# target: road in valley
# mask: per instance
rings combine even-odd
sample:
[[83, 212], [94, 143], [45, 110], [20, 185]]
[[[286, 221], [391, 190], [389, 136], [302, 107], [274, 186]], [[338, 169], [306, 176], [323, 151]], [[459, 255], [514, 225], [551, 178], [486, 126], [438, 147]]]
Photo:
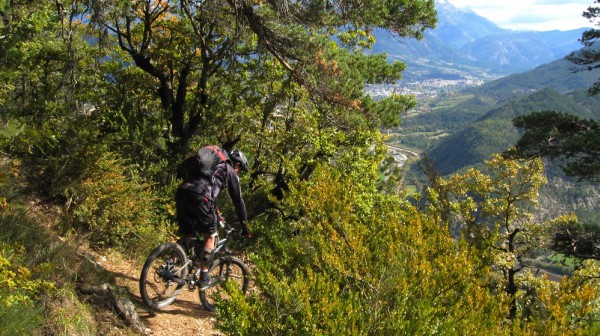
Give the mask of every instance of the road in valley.
[[404, 164], [408, 158], [407, 154], [413, 156], [417, 158], [419, 157], [419, 154], [413, 151], [402, 148], [397, 146], [387, 144], [390, 151], [394, 157], [399, 166], [405, 165]]

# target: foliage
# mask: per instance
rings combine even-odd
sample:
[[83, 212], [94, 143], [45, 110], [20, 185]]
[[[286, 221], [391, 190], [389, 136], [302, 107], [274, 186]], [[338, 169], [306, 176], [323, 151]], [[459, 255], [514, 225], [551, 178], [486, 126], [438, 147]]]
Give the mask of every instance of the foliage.
[[516, 146], [516, 151], [510, 154], [526, 157], [543, 156], [559, 162], [567, 175], [587, 180], [596, 181], [600, 180], [600, 164], [599, 159], [600, 155], [600, 128], [595, 120], [585, 120], [573, 115], [551, 111], [539, 111], [526, 116], [517, 117], [514, 121], [514, 126], [523, 128], [524, 133]]
[[33, 333], [37, 333], [42, 323], [43, 312], [37, 305], [42, 294], [54, 290], [53, 284], [36, 277], [28, 267], [26, 267], [21, 259], [25, 255], [23, 246], [4, 243], [0, 243], [0, 250], [0, 300], [0, 325], [2, 325], [0, 332], [3, 335], [29, 335]]
[[[545, 181], [541, 160], [507, 160], [496, 154], [486, 165], [484, 172], [472, 169], [463, 174], [455, 174], [446, 179], [430, 174], [432, 185], [428, 195], [426, 210], [446, 226], [457, 226], [466, 242], [480, 250], [478, 254], [494, 271], [489, 274], [492, 280], [490, 284], [506, 293], [511, 300], [508, 306], [511, 330], [515, 334], [551, 334], [556, 333], [589, 334], [595, 327], [593, 322], [596, 317], [595, 306], [598, 301], [598, 293], [590, 287], [582, 288], [577, 285], [581, 279], [576, 276], [564, 276], [560, 286], [544, 278], [535, 277], [528, 262], [552, 240], [546, 233], [554, 231], [553, 223], [536, 223], [532, 210], [536, 203], [538, 190]], [[573, 295], [574, 288], [583, 290]]]
[[149, 185], [145, 184], [140, 178], [134, 175], [126, 176], [127, 169], [125, 163], [113, 154], [105, 153], [83, 166], [79, 180], [65, 189], [65, 195], [67, 199], [67, 210], [72, 216], [69, 228], [82, 229], [91, 233], [90, 240], [93, 244], [104, 246], [114, 246], [127, 250], [137, 247], [164, 239], [164, 234], [169, 225], [161, 221], [156, 222], [157, 217], [155, 208], [157, 201]]
[[0, 41], [0, 62], [5, 70], [0, 73], [2, 81], [9, 84], [0, 91], [4, 103], [2, 107], [3, 113], [14, 116], [27, 117], [28, 123], [39, 127], [45, 123], [56, 125], [74, 114], [83, 113], [93, 92], [90, 88], [101, 90], [101, 77], [96, 75], [97, 65], [94, 61], [95, 50], [89, 43], [85, 43], [85, 31], [79, 16], [80, 5], [74, 1], [67, 12], [62, 8], [57, 8], [57, 4], [47, 1], [35, 0], [33, 1], [16, 1], [8, 3], [3, 11], [3, 23], [0, 28], [3, 37]]
[[[27, 235], [28, 239], [22, 239], [24, 232], [18, 232], [19, 225], [26, 226], [27, 222], [18, 214], [22, 213], [15, 202], [18, 198], [18, 190], [14, 187], [20, 185], [16, 167], [4, 157], [0, 160], [0, 327], [0, 335], [24, 335], [37, 334], [43, 324], [43, 317], [44, 311], [39, 306], [41, 296], [55, 291], [54, 284], [47, 279], [41, 270], [46, 264], [36, 265], [28, 255], [28, 249], [32, 246], [25, 245], [28, 240], [34, 244], [41, 243], [38, 235], [34, 234]], [[14, 239], [20, 236], [22, 240]]]
[[597, 280], [591, 280], [584, 274], [598, 270], [597, 265], [588, 265], [570, 277], [563, 277], [560, 282], [549, 281], [544, 277], [537, 277], [531, 272], [524, 272], [522, 282], [527, 284], [525, 295], [519, 295], [523, 303], [520, 309], [526, 312], [527, 319], [519, 323], [514, 323], [511, 328], [515, 334], [532, 335], [595, 335], [600, 328], [597, 324], [598, 312], [598, 305]]
[[587, 259], [600, 260], [600, 229], [598, 226], [580, 222], [574, 215], [569, 216], [563, 216], [555, 220], [549, 232], [552, 236], [550, 248], [556, 252], [581, 259]]
[[82, 116], [78, 125], [66, 130], [61, 134], [49, 129], [40, 134], [33, 128], [23, 126], [21, 132], [13, 137], [10, 147], [12, 152], [22, 157], [21, 172], [31, 181], [29, 185], [39, 193], [64, 203], [66, 216], [62, 229], [91, 233], [90, 240], [97, 246], [114, 246], [123, 249], [141, 248], [140, 243], [144, 241], [155, 241], [161, 238], [168, 228], [166, 222], [167, 214], [159, 217], [158, 208], [160, 199], [153, 191], [150, 185], [141, 178], [133, 166], [97, 141], [98, 133], [88, 127], [89, 120]]
[[47, 334], [62, 335], [98, 335], [101, 328], [97, 326], [93, 310], [95, 307], [81, 301], [78, 296], [74, 283], [68, 283], [64, 287], [57, 289], [51, 299], [46, 300], [47, 312], [45, 316], [45, 324], [44, 329]]
[[[267, 138], [261, 132], [270, 132], [270, 125], [285, 122], [285, 131], [299, 129], [292, 134], [327, 134], [398, 123], [398, 112], [409, 108], [414, 102], [402, 97], [394, 97], [382, 102], [373, 102], [362, 90], [365, 83], [386, 82], [398, 79], [403, 64], [388, 64], [384, 55], [367, 55], [361, 51], [373, 43], [372, 28], [379, 27], [392, 30], [404, 36], [422, 37], [422, 31], [435, 23], [434, 1], [347, 1], [343, 5], [335, 3], [326, 5], [318, 1], [299, 2], [213, 1], [198, 2], [186, 1], [160, 1], [153, 3], [146, 1], [89, 1], [91, 21], [105, 48], [117, 46], [130, 57], [115, 53], [110, 56], [115, 65], [120, 62], [129, 68], [132, 61], [146, 79], [141, 91], [148, 97], [153, 95], [160, 100], [162, 111], [155, 109], [166, 123], [169, 131], [166, 142], [172, 155], [179, 157], [190, 148], [206, 142], [217, 142], [227, 150], [239, 143], [242, 148], [251, 149], [258, 162], [276, 162], [275, 171], [258, 166], [253, 180], [259, 178], [258, 174], [276, 174], [279, 181], [287, 180], [286, 173], [297, 174], [302, 172], [279, 165], [285, 153], [265, 153], [259, 139]], [[293, 151], [301, 150], [311, 155], [308, 160], [328, 160], [319, 146], [299, 148], [288, 146]], [[309, 124], [295, 118], [299, 116], [309, 118]], [[282, 110], [286, 117], [280, 118]]]
[[[467, 245], [457, 243], [435, 222], [422, 216], [404, 202], [394, 196], [385, 196], [377, 193], [373, 183], [376, 176], [364, 175], [364, 171], [374, 171], [375, 165], [368, 169], [363, 168], [361, 175], [348, 161], [349, 166], [318, 166], [313, 179], [293, 187], [285, 202], [287, 211], [294, 211], [292, 225], [281, 219], [269, 220], [261, 229], [260, 239], [253, 255], [257, 276], [254, 283], [260, 290], [250, 298], [234, 295], [234, 301], [218, 307], [220, 326], [228, 333], [240, 335], [268, 334], [277, 335], [325, 335], [341, 333], [368, 335], [395, 334], [477, 334], [487, 331], [493, 334], [504, 334], [498, 322], [506, 315], [502, 307], [503, 295], [493, 295], [484, 285], [485, 268]], [[299, 234], [293, 235], [295, 229]]]
[[[585, 70], [590, 71], [599, 67], [600, 53], [597, 48], [596, 42], [600, 36], [600, 30], [593, 28], [583, 32], [580, 41], [586, 48], [579, 51], [571, 53], [567, 58], [568, 60], [577, 65], [581, 66], [581, 70]], [[600, 24], [598, 21], [600, 14], [600, 7], [596, 6], [589, 6], [587, 10], [583, 12], [583, 16], [598, 27]], [[600, 82], [596, 81], [589, 89], [588, 92], [591, 96], [600, 93]], [[593, 4], [599, 4], [600, 1], [595, 0]]]
[[88, 335], [97, 333], [94, 317], [88, 305], [80, 301], [74, 286], [78, 281], [108, 281], [106, 275], [101, 273], [97, 265], [81, 259], [74, 243], [64, 236], [59, 239], [48, 232], [48, 228], [55, 229], [61, 218], [60, 207], [31, 201], [24, 188], [27, 177], [20, 173], [19, 162], [3, 156], [0, 160], [0, 198], [3, 202], [0, 208], [0, 292], [0, 335], [43, 335], [51, 334]]
[[[60, 178], [77, 180], [77, 171], [63, 170], [60, 164], [79, 144], [107, 146], [121, 157], [131, 159], [137, 172], [162, 185], [169, 185], [161, 191], [161, 197], [170, 196], [174, 167], [189, 149], [210, 142], [219, 144], [228, 149], [238, 143], [256, 163], [249, 184], [259, 189], [275, 184], [273, 193], [281, 193], [292, 178], [308, 178], [316, 162], [328, 162], [339, 152], [364, 145], [378, 127], [398, 124], [400, 113], [415, 105], [413, 98], [398, 96], [375, 102], [362, 91], [365, 84], [397, 80], [404, 66], [400, 63], [388, 64], [385, 55], [368, 55], [362, 52], [372, 44], [372, 28], [379, 27], [393, 30], [404, 36], [420, 37], [423, 30], [435, 24], [434, 1], [393, 1], [369, 3], [349, 2], [337, 9], [310, 2], [295, 4], [245, 1], [237, 2], [208, 1], [200, 3], [188, 1], [73, 1], [54, 4], [37, 0], [30, 7], [18, 1], [5, 6], [6, 22], [0, 60], [6, 64], [6, 83], [23, 83], [7, 87], [2, 96], [9, 103], [2, 108], [27, 126], [10, 146], [14, 154], [45, 158], [36, 167], [43, 176], [36, 188], [60, 197]], [[34, 29], [27, 30], [23, 18], [36, 18]]]
[[427, 194], [428, 207], [426, 209], [439, 217], [440, 222], [449, 227], [457, 226], [463, 238], [481, 250], [482, 256], [488, 256], [490, 261], [503, 275], [503, 288], [513, 301], [511, 308], [511, 317], [515, 317], [518, 286], [516, 275], [525, 267], [524, 261], [536, 248], [540, 247], [541, 231], [542, 226], [535, 223], [531, 209], [537, 203], [538, 190], [545, 182], [541, 160], [529, 161], [504, 160], [500, 155], [496, 155], [486, 162], [485, 170], [487, 174], [475, 169], [469, 169], [465, 174], [455, 174], [446, 179], [431, 174], [432, 187]]
[[[600, 150], [598, 146], [600, 137], [600, 129], [596, 121], [592, 119], [582, 119], [574, 115], [552, 111], [541, 111], [514, 119], [515, 126], [523, 128], [524, 132], [516, 147], [505, 155], [523, 157], [546, 157], [558, 163], [565, 174], [584, 180], [595, 182], [599, 181], [600, 162], [598, 160]], [[597, 226], [579, 223], [576, 219], [570, 218], [562, 221], [552, 232], [553, 241], [550, 247], [559, 252], [585, 259], [599, 259], [598, 251], [594, 247], [597, 243]]]

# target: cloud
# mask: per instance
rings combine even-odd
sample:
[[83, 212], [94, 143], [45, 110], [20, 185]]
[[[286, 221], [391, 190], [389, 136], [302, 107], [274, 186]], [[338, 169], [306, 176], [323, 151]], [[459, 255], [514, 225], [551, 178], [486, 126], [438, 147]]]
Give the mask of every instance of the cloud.
[[592, 5], [593, 5], [594, 1], [592, 0], [573, 0], [569, 1], [559, 0], [532, 0], [531, 3], [535, 5], [571, 5], [580, 4], [586, 6], [586, 8]]
[[567, 30], [593, 26], [587, 19], [582, 17], [582, 13], [591, 5], [593, 5], [593, 0], [575, 0], [571, 1], [557, 0], [523, 0], [517, 1], [495, 0], [479, 1], [481, 0], [449, 0], [450, 3], [459, 8], [465, 8], [473, 10], [477, 14], [486, 18], [503, 28], [518, 30], [556, 30], [554, 29]]

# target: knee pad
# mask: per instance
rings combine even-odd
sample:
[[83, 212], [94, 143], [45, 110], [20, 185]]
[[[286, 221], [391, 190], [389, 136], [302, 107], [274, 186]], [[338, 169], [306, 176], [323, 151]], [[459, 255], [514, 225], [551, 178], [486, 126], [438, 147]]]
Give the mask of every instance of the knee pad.
[[210, 261], [212, 252], [212, 249], [204, 248], [202, 254], [201, 260], [206, 263], [208, 263]]

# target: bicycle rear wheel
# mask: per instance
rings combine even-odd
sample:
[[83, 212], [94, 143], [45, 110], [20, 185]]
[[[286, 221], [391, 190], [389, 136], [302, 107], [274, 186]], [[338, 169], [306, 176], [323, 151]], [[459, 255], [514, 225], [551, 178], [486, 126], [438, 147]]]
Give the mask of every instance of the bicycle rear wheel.
[[164, 243], [153, 250], [147, 259], [143, 267], [140, 278], [139, 287], [141, 296], [144, 302], [151, 308], [155, 310], [159, 310], [170, 304], [176, 299], [185, 283], [188, 273], [187, 262], [188, 262], [186, 254], [180, 245], [173, 243]]
[[214, 285], [204, 290], [199, 292], [200, 299], [204, 307], [209, 311], [213, 312], [215, 309], [216, 302], [219, 298], [225, 300], [229, 297], [224, 286], [226, 282], [234, 282], [243, 293], [246, 293], [248, 289], [250, 280], [250, 272], [247, 266], [239, 259], [235, 257], [223, 257], [214, 261], [209, 268], [209, 273], [215, 283]]

